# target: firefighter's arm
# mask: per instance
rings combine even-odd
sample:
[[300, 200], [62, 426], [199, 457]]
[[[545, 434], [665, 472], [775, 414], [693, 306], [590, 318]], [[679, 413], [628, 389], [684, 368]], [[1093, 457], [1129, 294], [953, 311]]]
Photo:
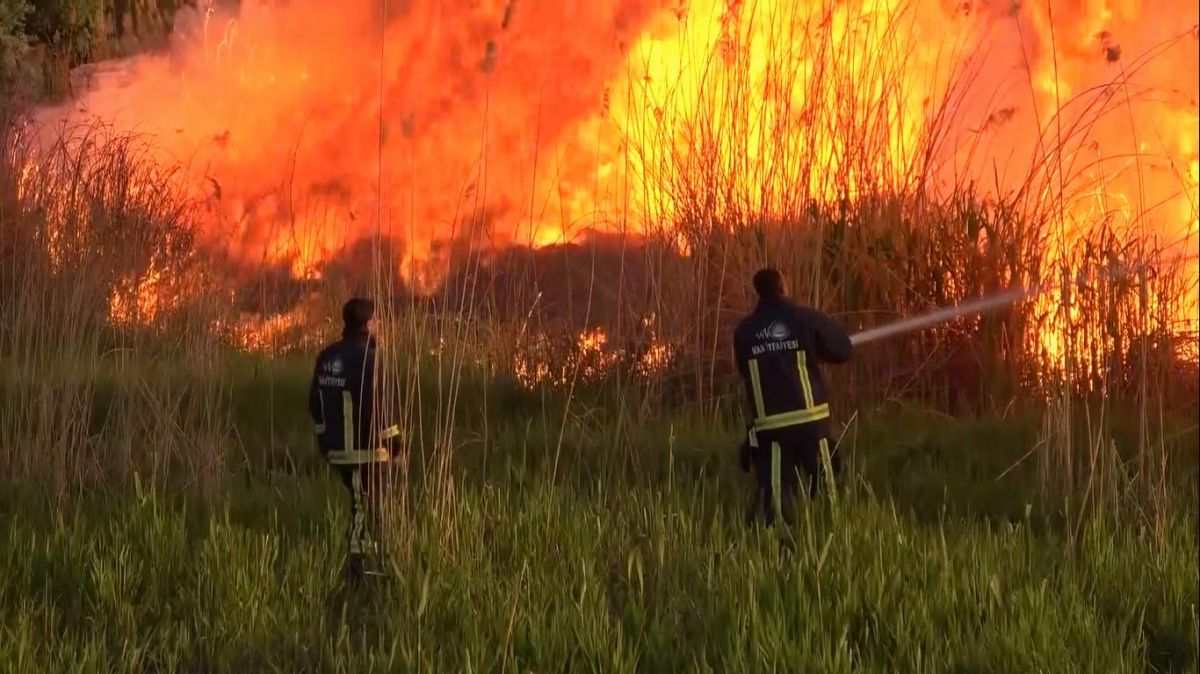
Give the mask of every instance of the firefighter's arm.
[[743, 380], [749, 377], [748, 364], [748, 359], [746, 356], [744, 345], [739, 331], [735, 331], [733, 340], [734, 354], [734, 359], [737, 370]]
[[743, 440], [739, 447], [738, 458], [739, 466], [743, 472], [749, 472], [752, 467], [753, 459], [753, 453], [756, 446], [756, 439], [753, 428], [748, 430], [747, 435]]
[[401, 435], [400, 422], [401, 417], [398, 407], [400, 391], [399, 382], [391, 383], [385, 372], [380, 372], [377, 368], [378, 362], [388, 362], [380, 356], [380, 348], [377, 347], [374, 356], [368, 360], [369, 374], [373, 383], [372, 394], [373, 409], [382, 414], [382, 426], [380, 430], [379, 439], [385, 446], [392, 447], [398, 442]]
[[321, 401], [321, 396], [317, 380], [317, 372], [319, 366], [315, 366], [311, 380], [308, 398], [310, 417], [316, 433], [321, 434], [324, 430], [324, 424], [323, 411]]
[[[747, 350], [739, 331], [734, 333], [734, 359], [738, 372], [744, 384], [750, 378], [749, 369], [749, 361]], [[744, 417], [751, 424], [756, 416], [756, 411], [753, 404], [747, 395], [741, 395]]]
[[853, 353], [853, 347], [848, 333], [843, 327], [826, 314], [813, 310], [810, 316], [819, 358], [824, 362], [839, 364], [849, 361]]

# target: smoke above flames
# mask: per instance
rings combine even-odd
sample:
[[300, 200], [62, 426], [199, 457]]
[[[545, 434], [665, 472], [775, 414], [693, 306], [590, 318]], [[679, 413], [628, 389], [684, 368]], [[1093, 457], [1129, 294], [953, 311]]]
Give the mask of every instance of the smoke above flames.
[[[972, 175], [1008, 188], [1026, 178], [1052, 125], [1072, 125], [1072, 114], [1055, 115], [1066, 101], [1115, 80], [1130, 80], [1119, 90], [1127, 108], [1097, 123], [1083, 149], [1117, 164], [1072, 155], [1071, 164], [1106, 185], [1100, 209], [1146, 219], [1194, 249], [1197, 232], [1197, 9], [1193, 1], [1066, 0], [1050, 2], [905, 0], [759, 2], [735, 0], [542, 0], [404, 1], [246, 0], [234, 9], [205, 5], [179, 13], [169, 50], [92, 68], [84, 92], [68, 108], [44, 111], [47, 118], [102, 119], [120, 128], [150, 134], [166, 160], [183, 164], [211, 210], [204, 230], [210, 242], [244, 259], [287, 264], [296, 276], [319, 275], [322, 263], [369, 237], [399, 242], [394, 254], [403, 276], [419, 286], [456, 242], [538, 245], [567, 241], [584, 229], [638, 231], [649, 217], [646, 194], [655, 190], [653, 164], [673, 161], [693, 144], [684, 124], [672, 126], [670, 118], [695, 120], [728, 50], [746, 50], [749, 75], [771, 80], [775, 55], [798, 53], [789, 105], [839, 105], [847, 91], [812, 92], [817, 49], [778, 45], [780, 34], [798, 46], [822, 30], [839, 33], [833, 45], [852, 43], [872, 58], [849, 59], [849, 85], [870, 81], [880, 59], [905, 59], [889, 87], [864, 86], [866, 100], [900, 101], [883, 119], [890, 132], [880, 154], [896, 166], [907, 166], [932, 144], [921, 141], [921, 126], [957, 81], [969, 80], [969, 92], [959, 96], [931, 172], [948, 184]], [[788, 127], [805, 136], [809, 152], [836, 154], [845, 140], [818, 122]], [[764, 148], [782, 141], [760, 128], [747, 131], [748, 142]], [[748, 173], [775, 176], [765, 154], [748, 153], [763, 165]], [[667, 131], [662, 147], [647, 142], [647, 126]], [[633, 162], [629, 148], [635, 135], [643, 142]], [[892, 44], [881, 56], [870, 49]]]

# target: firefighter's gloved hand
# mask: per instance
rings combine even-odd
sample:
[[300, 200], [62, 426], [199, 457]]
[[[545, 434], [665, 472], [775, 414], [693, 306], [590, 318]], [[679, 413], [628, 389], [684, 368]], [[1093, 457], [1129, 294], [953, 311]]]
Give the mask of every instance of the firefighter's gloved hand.
[[739, 449], [739, 466], [743, 472], [750, 472], [753, 462], [753, 458], [754, 452], [757, 446], [757, 437], [752, 427], [747, 432], [747, 436], [743, 441]]

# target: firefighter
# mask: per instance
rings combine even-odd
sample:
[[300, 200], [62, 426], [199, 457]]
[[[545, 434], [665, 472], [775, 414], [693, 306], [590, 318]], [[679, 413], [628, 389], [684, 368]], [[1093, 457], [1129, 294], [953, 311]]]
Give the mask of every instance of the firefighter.
[[755, 273], [752, 284], [759, 299], [756, 308], [737, 325], [734, 332], [734, 349], [737, 368], [746, 385], [750, 425], [740, 453], [743, 467], [753, 467], [757, 484], [756, 511], [771, 525], [780, 514], [789, 522], [793, 515], [793, 495], [802, 471], [808, 495], [814, 494], [823, 475], [823, 456], [827, 456], [835, 476], [840, 472], [840, 459], [830, 445], [830, 414], [825, 383], [818, 367], [820, 363], [847, 363], [853, 352], [848, 333], [827, 315], [815, 309], [794, 304], [786, 296], [783, 277], [777, 270], [768, 268]]
[[369, 574], [367, 562], [377, 554], [377, 538], [381, 500], [386, 478], [385, 467], [392, 454], [384, 445], [400, 434], [396, 425], [377, 432], [375, 421], [377, 388], [375, 378], [376, 343], [369, 326], [374, 314], [374, 303], [369, 299], [353, 298], [344, 305], [342, 313], [344, 326], [342, 339], [328, 346], [317, 356], [309, 394], [309, 408], [322, 455], [336, 471], [350, 494], [350, 522], [348, 538], [347, 576], [353, 584]]

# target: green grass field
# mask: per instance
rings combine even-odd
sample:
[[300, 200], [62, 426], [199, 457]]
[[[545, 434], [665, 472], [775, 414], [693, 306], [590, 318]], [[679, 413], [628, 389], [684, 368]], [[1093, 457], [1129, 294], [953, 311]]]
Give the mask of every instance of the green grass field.
[[[441, 671], [1196, 672], [1198, 621], [1195, 430], [1182, 436], [1167, 525], [1154, 529], [1137, 513], [1065, 519], [1040, 489], [1032, 458], [1005, 473], [1037, 440], [1034, 418], [959, 420], [897, 404], [862, 413], [842, 439], [851, 464], [834, 500], [806, 505], [801, 523], [785, 533], [745, 527], [751, 481], [736, 466], [737, 431], [682, 417], [651, 422], [622, 421], [611, 406], [580, 402], [564, 417], [562, 401], [492, 383], [486, 405], [469, 398], [458, 403], [453, 477], [438, 479], [429, 456], [413, 458], [409, 482], [393, 491], [398, 508], [387, 544], [390, 577], [354, 591], [342, 583], [346, 496], [314, 452], [303, 410], [305, 371], [302, 362], [274, 370], [248, 359], [227, 386], [234, 430], [222, 480], [215, 490], [133, 476], [124, 485], [53, 492], [29, 483], [5, 483], [0, 495], [0, 669], [7, 671]], [[96, 387], [95, 407], [122, 405], [118, 395]], [[97, 428], [113, 417], [93, 410]], [[791, 554], [780, 545], [781, 534], [794, 540]]]

